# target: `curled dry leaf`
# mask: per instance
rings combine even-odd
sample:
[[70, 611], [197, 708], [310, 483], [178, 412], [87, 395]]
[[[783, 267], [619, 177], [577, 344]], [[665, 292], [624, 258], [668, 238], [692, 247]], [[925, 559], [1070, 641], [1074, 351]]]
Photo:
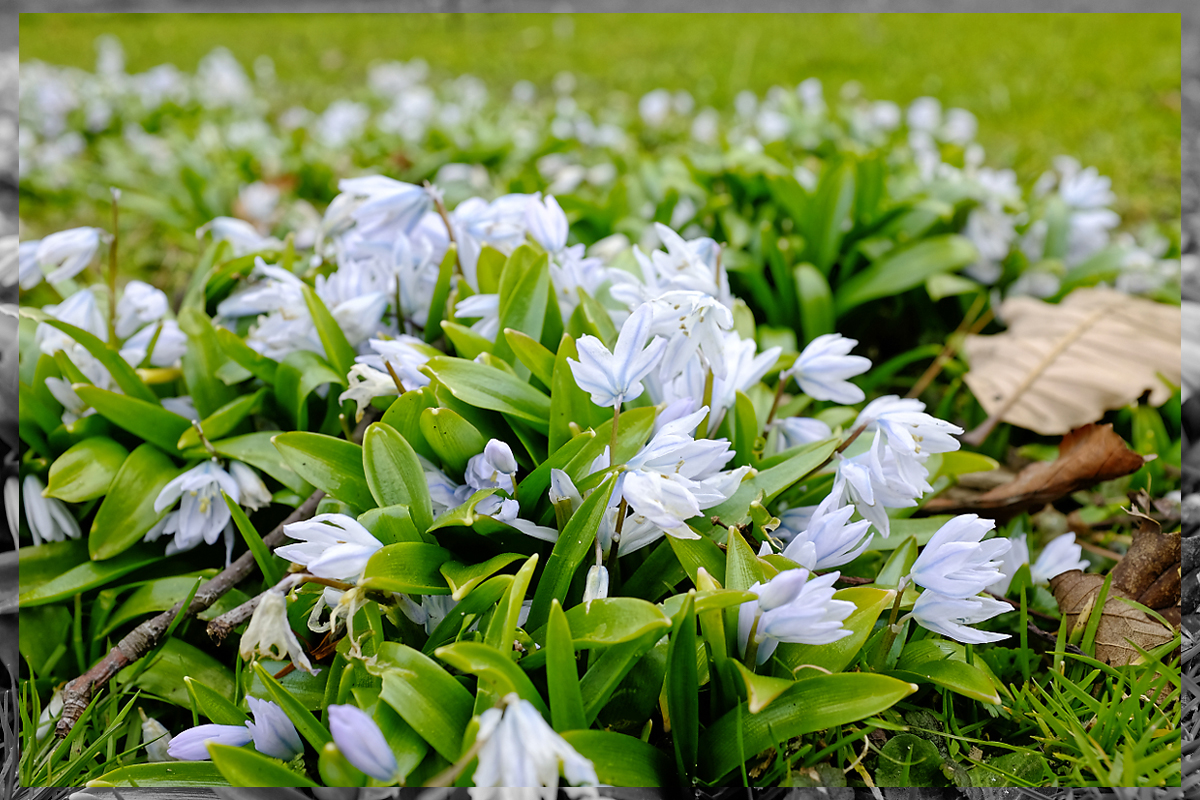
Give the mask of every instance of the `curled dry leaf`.
[[1081, 288], [1056, 305], [1024, 296], [1004, 301], [998, 314], [1009, 325], [1006, 332], [989, 336], [967, 336], [962, 350], [971, 367], [964, 380], [989, 415], [988, 421], [963, 439], [978, 445], [999, 420], [1045, 435], [1061, 434], [1101, 418], [1106, 411], [1128, 405], [1149, 390], [1151, 404], [1162, 405], [1173, 393], [1165, 381], [1177, 386], [1181, 379], [1181, 309], [1102, 288]]
[[935, 498], [925, 505], [924, 511], [931, 514], [972, 512], [1003, 521], [1024, 511], [1038, 509], [1076, 491], [1086, 489], [1102, 482], [1133, 473], [1145, 463], [1145, 458], [1129, 449], [1123, 439], [1113, 431], [1112, 425], [1088, 424], [1065, 435], [1059, 445], [1059, 457], [1051, 462], [1038, 462], [1025, 467], [1012, 481], [973, 497], [956, 496]]

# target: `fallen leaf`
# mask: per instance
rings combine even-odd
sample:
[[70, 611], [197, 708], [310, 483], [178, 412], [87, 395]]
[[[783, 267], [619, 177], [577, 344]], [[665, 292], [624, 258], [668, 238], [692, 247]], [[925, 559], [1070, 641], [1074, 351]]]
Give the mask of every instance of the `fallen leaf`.
[[[1181, 339], [1188, 352], [1195, 353], [1200, 346], [1200, 303], [1184, 301], [1181, 306], [1182, 330]], [[1189, 358], [1182, 365], [1182, 384], [1184, 388], [1184, 399], [1200, 390], [1200, 360]]]
[[922, 509], [929, 514], [974, 512], [993, 519], [1005, 520], [1023, 511], [1038, 509], [1076, 491], [1089, 488], [1101, 482], [1133, 473], [1145, 463], [1145, 458], [1129, 449], [1122, 438], [1114, 432], [1111, 425], [1088, 424], [1065, 435], [1059, 445], [1059, 458], [1050, 462], [1035, 462], [1021, 470], [1012, 481], [972, 498], [962, 496], [933, 498]]
[[1164, 380], [1178, 386], [1181, 379], [1181, 311], [1176, 307], [1126, 295], [1107, 288], [1084, 288], [1075, 291], [1057, 305], [1026, 297], [1011, 298], [1003, 303], [998, 314], [1008, 324], [1008, 331], [991, 336], [971, 335], [966, 337], [962, 351], [971, 367], [964, 380], [987, 413], [989, 420], [963, 439], [978, 445], [999, 420], [1045, 435], [1061, 434], [1101, 418], [1107, 410], [1124, 407], [1149, 390], [1151, 405], [1163, 405], [1174, 393]]
[[[1095, 645], [1095, 657], [1114, 666], [1120, 666], [1133, 662], [1141, 656], [1128, 640], [1147, 650], [1173, 640], [1175, 631], [1165, 626], [1142, 611], [1122, 601], [1127, 595], [1116, 586], [1111, 586], [1096, 630]], [[1086, 627], [1099, 592], [1105, 580], [1103, 575], [1072, 570], [1051, 579], [1050, 585], [1061, 612], [1068, 618], [1070, 631]]]
[[1113, 578], [1112, 585], [1134, 600], [1155, 610], [1162, 610], [1180, 604], [1181, 538], [1179, 532], [1162, 534], [1159, 522], [1131, 508], [1129, 513], [1140, 521], [1140, 528], [1134, 535], [1132, 545], [1120, 562], [1111, 571]]

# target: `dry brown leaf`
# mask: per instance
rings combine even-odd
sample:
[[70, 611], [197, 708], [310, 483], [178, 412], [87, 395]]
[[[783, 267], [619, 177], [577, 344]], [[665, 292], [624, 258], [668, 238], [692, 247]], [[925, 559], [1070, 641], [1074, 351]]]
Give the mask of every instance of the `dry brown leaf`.
[[[1128, 664], [1139, 658], [1140, 654], [1126, 640], [1132, 640], [1140, 647], [1148, 650], [1170, 641], [1175, 635], [1175, 631], [1166, 627], [1142, 611], [1121, 601], [1128, 596], [1115, 586], [1111, 586], [1096, 632], [1095, 645], [1096, 658], [1115, 666]], [[1098, 594], [1105, 580], [1103, 575], [1071, 570], [1051, 579], [1050, 585], [1062, 613], [1068, 618], [1070, 631], [1086, 627]]]
[[1082, 288], [1055, 305], [1024, 296], [1004, 301], [998, 315], [1008, 324], [1008, 331], [993, 336], [967, 336], [962, 350], [971, 367], [964, 380], [990, 417], [974, 438], [982, 439], [997, 421], [1008, 422], [1044, 435], [1061, 434], [1101, 418], [1106, 411], [1128, 405], [1150, 390], [1150, 403], [1161, 406], [1173, 394], [1158, 373], [1177, 386], [1181, 379], [1181, 314], [1177, 307], [1129, 296], [1106, 288]]
[[[1200, 303], [1184, 301], [1181, 308], [1182, 320], [1182, 339], [1183, 347], [1190, 353], [1200, 352]], [[1185, 395], [1185, 400], [1189, 394], [1195, 394], [1200, 391], [1200, 359], [1188, 358], [1182, 364], [1182, 377]]]
[[1180, 601], [1181, 554], [1181, 537], [1179, 532], [1162, 533], [1159, 522], [1132, 508], [1129, 513], [1140, 521], [1140, 528], [1134, 535], [1132, 545], [1124, 557], [1111, 571], [1113, 578], [1112, 585], [1118, 588], [1127, 596], [1155, 610], [1162, 610], [1178, 605]]
[[934, 498], [922, 509], [928, 513], [974, 512], [990, 518], [1005, 520], [1025, 510], [1036, 510], [1076, 491], [1089, 488], [1101, 482], [1133, 473], [1145, 463], [1144, 457], [1130, 450], [1122, 438], [1113, 431], [1111, 424], [1102, 425], [1088, 424], [1064, 436], [1059, 446], [1059, 456], [1054, 462], [1036, 462], [1022, 469], [1012, 481], [972, 498], [959, 496]]

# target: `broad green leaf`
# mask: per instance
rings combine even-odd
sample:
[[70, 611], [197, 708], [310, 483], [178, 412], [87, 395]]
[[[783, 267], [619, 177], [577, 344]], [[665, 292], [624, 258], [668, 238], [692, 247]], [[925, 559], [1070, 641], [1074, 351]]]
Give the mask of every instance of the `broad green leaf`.
[[[523, 333], [535, 340], [540, 340], [545, 318], [550, 286], [548, 256], [544, 253], [540, 254], [530, 245], [521, 245], [508, 257], [501, 275], [498, 289], [500, 329], [492, 351], [494, 355], [517, 367], [520, 363], [507, 338], [506, 331], [510, 329]], [[519, 375], [528, 368], [521, 365], [518, 369]]]
[[125, 447], [108, 437], [93, 437], [74, 445], [53, 462], [49, 471], [45, 496], [73, 503], [81, 503], [107, 494], [111, 484], [129, 454]]
[[876, 785], [887, 787], [924, 787], [934, 785], [942, 776], [942, 759], [933, 743], [910, 733], [899, 733], [888, 740], [880, 750], [875, 776]]
[[242, 338], [232, 331], [219, 327], [215, 329], [216, 339], [227, 357], [259, 379], [270, 385], [274, 384], [279, 363], [272, 359], [259, 353], [248, 346]]
[[779, 644], [774, 656], [795, 674], [803, 667], [815, 667], [815, 670], [805, 670], [797, 675], [809, 676], [821, 670], [840, 672], [851, 664], [872, 632], [876, 621], [884, 610], [890, 607], [895, 598], [893, 592], [876, 588], [863, 586], [840, 589], [834, 593], [834, 599], [856, 603], [856, 609], [843, 622], [843, 626], [853, 633], [827, 645], [810, 645], [790, 643]]
[[280, 451], [272, 442], [278, 431], [261, 431], [211, 442], [218, 455], [241, 461], [264, 472], [291, 490], [303, 496], [311, 494], [313, 486], [290, 467]]
[[552, 603], [546, 635], [545, 648], [547, 685], [553, 727], [560, 733], [570, 730], [582, 729], [587, 727], [579, 681], [575, 649], [569, 624], [556, 598]]
[[751, 714], [757, 714], [795, 684], [793, 680], [755, 674], [734, 658], [730, 662], [735, 666], [742, 680], [747, 698], [748, 709]]
[[954, 274], [946, 273], [937, 273], [928, 277], [925, 282], [926, 291], [932, 301], [936, 302], [947, 297], [983, 291], [984, 287], [979, 283], [971, 279]]
[[703, 516], [689, 522], [701, 532], [712, 528], [711, 517], [718, 517], [724, 526], [744, 524], [750, 520], [749, 513], [750, 505], [761, 491], [763, 504], [768, 504], [786, 489], [802, 480], [829, 459], [839, 445], [837, 437], [796, 449], [795, 454], [782, 463], [759, 472], [753, 477], [743, 480], [734, 495], [724, 502], [704, 512]]
[[56, 319], [40, 309], [21, 307], [20, 316], [32, 319], [58, 329], [72, 338], [105, 367], [125, 395], [158, 405], [158, 397], [138, 375], [135, 369], [124, 360], [115, 349], [108, 347], [106, 343], [87, 331]]
[[431, 299], [424, 331], [424, 340], [428, 343], [434, 342], [442, 333], [441, 323], [444, 317], [452, 281], [455, 265], [457, 261], [457, 247], [450, 243], [439, 267], [438, 277]]
[[1045, 757], [1039, 753], [1027, 751], [1008, 753], [991, 758], [968, 770], [972, 786], [984, 788], [1018, 786], [1045, 786], [1052, 775]]
[[389, 425], [404, 437], [417, 453], [432, 461], [437, 461], [438, 455], [427, 442], [420, 426], [420, 419], [425, 409], [438, 408], [438, 403], [431, 388], [423, 387], [419, 389], [407, 391], [391, 404], [380, 420], [384, 424]]
[[473, 359], [483, 353], [490, 353], [492, 349], [492, 343], [484, 337], [464, 325], [448, 320], [444, 320], [439, 324], [446, 337], [453, 346], [454, 352], [458, 357], [466, 359]]
[[231, 513], [232, 519], [252, 554], [268, 586], [273, 586], [279, 583], [288, 568], [288, 562], [274, 554], [265, 544], [262, 538], [251, 523], [239, 504], [222, 491], [223, 498]]
[[753, 403], [743, 392], [737, 391], [735, 405], [731, 414], [727, 414], [726, 419], [732, 421], [733, 446], [736, 453], [734, 460], [727, 465], [730, 468], [741, 466], [757, 467], [761, 449], [761, 443], [756, 454], [756, 444], [760, 437], [761, 429]]
[[536, 339], [518, 330], [509, 328], [504, 331], [506, 341], [520, 363], [530, 370], [531, 374], [548, 387], [552, 385], [554, 366], [556, 356]]
[[132, 685], [187, 709], [190, 704], [189, 697], [184, 678], [189, 676], [226, 696], [233, 696], [234, 688], [233, 674], [225, 665], [207, 653], [177, 638], [168, 638], [147, 664], [136, 663], [118, 673], [117, 680], [125, 684], [133, 674]]
[[[324, 700], [330, 670], [321, 670], [314, 676], [303, 670], [294, 669], [275, 680], [304, 708], [313, 711], [320, 709]], [[251, 696], [269, 699], [270, 693], [256, 670], [243, 671], [243, 680], [246, 686], [245, 693]], [[290, 661], [278, 661], [263, 658], [256, 661], [271, 675], [277, 675], [290, 665]]]
[[559, 535], [536, 589], [527, 624], [528, 630], [542, 627], [548, 618], [551, 601], [557, 599], [560, 603], [565, 602], [567, 591], [576, 572], [590, 552], [615, 484], [615, 477], [610, 477], [589, 495], [575, 512]]
[[841, 243], [850, 222], [855, 203], [856, 175], [855, 163], [846, 158], [836, 163], [827, 166], [809, 203], [806, 217], [794, 220], [798, 227], [805, 232], [807, 241], [806, 256], [825, 274], [829, 274], [838, 257]]
[[382, 677], [381, 699], [389, 705], [443, 757], [451, 762], [461, 755], [463, 735], [472, 715], [473, 701], [471, 694], [432, 659], [413, 649], [393, 641], [380, 646], [374, 666], [367, 667], [371, 672]]
[[402, 782], [419, 765], [429, 751], [428, 743], [386, 702], [375, 702], [372, 715], [397, 759], [398, 774]]
[[572, 423], [582, 431], [600, 423], [605, 416], [610, 416], [607, 411], [593, 404], [589, 394], [578, 387], [566, 359], [579, 359], [574, 339], [568, 334], [564, 333], [555, 356], [550, 382], [551, 396], [549, 439], [549, 448], [552, 453], [576, 436]]
[[194, 405], [201, 418], [206, 418], [237, 396], [237, 390], [219, 380], [216, 376], [221, 367], [228, 359], [217, 338], [213, 324], [207, 314], [197, 310], [182, 310], [178, 318], [179, 327], [188, 337], [187, 350], [182, 359], [183, 376]]
[[702, 732], [700, 741], [699, 774], [702, 780], [715, 782], [734, 771], [750, 757], [791, 738], [860, 720], [887, 709], [916, 690], [914, 685], [888, 676], [864, 673], [840, 673], [799, 681], [758, 714], [750, 714], [747, 702], [726, 713]]
[[894, 550], [877, 575], [874, 585], [887, 588], [895, 589], [899, 586], [899, 582], [908, 575], [918, 555], [918, 545], [915, 537], [909, 536], [899, 542], [899, 546]]
[[484, 640], [487, 645], [507, 654], [512, 652], [512, 646], [522, 606], [539, 557], [535, 553], [521, 566], [505, 594], [502, 598], [487, 629]]
[[33, 588], [18, 597], [20, 607], [31, 607], [70, 598], [85, 591], [103, 586], [112, 581], [165, 559], [161, 544], [148, 544], [126, 550], [105, 561], [89, 561], [65, 571], [54, 578]]
[[324, 785], [332, 787], [365, 787], [367, 782], [367, 776], [351, 764], [335, 743], [329, 741], [319, 750], [318, 763], [318, 772]]
[[889, 253], [845, 281], [835, 293], [835, 302], [838, 315], [870, 300], [899, 294], [922, 284], [932, 275], [956, 270], [972, 262], [979, 255], [970, 240], [956, 234], [946, 234], [922, 240], [911, 246]]
[[356, 351], [350, 344], [341, 328], [325, 304], [312, 288], [305, 283], [301, 287], [309, 313], [330, 365], [343, 376], [347, 375], [355, 363]]
[[726, 556], [714, 541], [705, 536], [694, 539], [683, 539], [667, 535], [666, 541], [690, 579], [696, 583], [699, 569], [703, 567], [716, 581], [725, 582]]
[[[747, 591], [728, 589], [716, 589], [712, 590], [692, 590], [694, 606], [697, 615], [710, 611], [720, 610], [758, 599], [757, 595]], [[677, 594], [666, 599], [661, 605], [665, 614], [674, 618], [683, 606], [689, 594]]]
[[747, 590], [753, 585], [764, 581], [765, 577], [758, 558], [737, 529], [730, 527], [726, 543], [726, 563], [724, 573], [724, 583], [727, 588], [737, 590]]
[[[589, 604], [582, 603], [569, 609], [565, 615], [576, 648], [581, 649], [606, 646], [638, 639], [656, 630], [665, 632], [671, 625], [671, 619], [657, 606], [646, 601], [628, 597], [611, 597], [592, 600]], [[535, 637], [540, 641], [544, 636], [546, 630], [539, 630]]]
[[416, 543], [424, 542], [434, 544], [432, 537], [420, 534], [412, 520], [408, 507], [404, 505], [394, 505], [372, 509], [360, 515], [357, 520], [384, 545], [396, 544], [405, 542]]
[[333, 740], [326, 727], [269, 672], [261, 662], [255, 662], [253, 668], [269, 699], [279, 705], [301, 735], [318, 751], [328, 742]]
[[289, 768], [280, 761], [261, 754], [247, 747], [233, 747], [212, 742], [207, 745], [213, 764], [221, 774], [232, 786], [245, 787], [313, 787], [318, 786], [300, 773]]
[[[210, 443], [228, 436], [245, 418], [259, 409], [267, 392], [265, 387], [252, 394], [241, 396], [223, 406], [201, 422], [201, 429]], [[194, 426], [190, 426], [179, 438], [176, 446], [180, 451], [201, 445], [199, 435]]]
[[[106, 636], [118, 627], [142, 616], [167, 610], [186, 598], [196, 584], [197, 574], [153, 579], [141, 584], [115, 609], [105, 622], [99, 635]], [[212, 619], [244, 602], [248, 597], [240, 590], [232, 589], [197, 616], [203, 620]], [[206, 570], [198, 573], [208, 579], [216, 571]], [[108, 591], [121, 592], [124, 587], [118, 587]]]
[[495, 605], [506, 592], [514, 579], [511, 575], [497, 575], [487, 580], [466, 595], [466, 597], [450, 610], [430, 635], [421, 652], [431, 656], [436, 648], [455, 639], [468, 619], [482, 614]]
[[655, 626], [644, 637], [609, 646], [600, 653], [599, 658], [594, 658], [580, 682], [580, 688], [584, 703], [585, 717], [589, 725], [608, 702], [623, 679], [641, 658], [646, 655], [664, 635], [665, 629]]
[[667, 669], [664, 687], [678, 774], [683, 786], [692, 785], [696, 767], [699, 732], [699, 695], [696, 650], [696, 623], [693, 592], [689, 592], [683, 606], [672, 621], [672, 628], [668, 645]]
[[998, 705], [1001, 701], [993, 682], [986, 673], [976, 667], [961, 661], [948, 659], [936, 661], [930, 661], [896, 670], [891, 673], [898, 678], [916, 683], [931, 683], [979, 701]]
[[435, 654], [442, 661], [458, 670], [476, 675], [482, 681], [489, 685], [494, 695], [502, 697], [512, 692], [534, 705], [543, 716], [549, 717], [549, 710], [526, 673], [505, 654], [490, 646], [477, 642], [459, 642], [436, 649]]
[[999, 468], [999, 463], [995, 460], [982, 454], [959, 450], [941, 454], [941, 463], [934, 477], [949, 476], [956, 476], [961, 474], [991, 471]]
[[153, 762], [120, 767], [105, 773], [98, 778], [89, 782], [87, 786], [102, 787], [191, 787], [202, 788], [231, 785], [214, 763], [207, 761], [184, 762], [171, 761], [167, 762]]
[[522, 479], [517, 487], [516, 498], [521, 507], [524, 516], [533, 519], [539, 519], [538, 508], [549, 508], [548, 490], [553, 469], [564, 469], [583, 449], [596, 434], [591, 431], [585, 431], [550, 453], [549, 457], [534, 470]]
[[547, 433], [550, 410], [550, 399], [543, 393], [509, 373], [459, 358], [435, 357], [426, 363], [426, 368], [450, 393], [463, 402], [476, 407], [509, 414], [532, 424], [534, 428], [543, 433]]
[[800, 310], [800, 320], [804, 343], [809, 343], [818, 336], [835, 332], [836, 316], [833, 297], [826, 277], [811, 264], [805, 263], [797, 266], [793, 271]]
[[231, 702], [226, 696], [187, 675], [183, 680], [191, 700], [198, 712], [216, 724], [233, 725], [242, 725], [249, 719], [248, 715]]
[[670, 757], [665, 752], [635, 737], [611, 731], [585, 730], [569, 730], [562, 734], [569, 744], [584, 757], [592, 761], [600, 783], [611, 786], [644, 787], [666, 787], [675, 785], [675, 776]]
[[420, 595], [441, 594], [450, 594], [451, 590], [440, 571], [441, 566], [453, 558], [453, 554], [437, 545], [411, 542], [402, 542], [386, 546], [375, 553], [367, 563], [361, 584], [363, 588]]
[[425, 532], [433, 521], [432, 504], [424, 472], [413, 448], [400, 434], [385, 424], [376, 422], [369, 425], [362, 440], [363, 468], [368, 486], [377, 504], [381, 507], [400, 504], [407, 505], [419, 532]]
[[524, 558], [522, 554], [507, 553], [498, 555], [477, 564], [465, 564], [456, 560], [447, 561], [441, 565], [440, 571], [451, 589], [451, 596], [454, 601], [459, 601], [485, 580], [509, 564]]
[[272, 441], [290, 467], [301, 477], [317, 488], [360, 509], [369, 509], [377, 505], [368, 487], [363, 465], [363, 447], [344, 440], [325, 435], [301, 431], [295, 431], [275, 435]]
[[[72, 613], [62, 606], [41, 606], [20, 611], [18, 631], [18, 651], [28, 664], [33, 673], [40, 676], [48, 673], [69, 645], [68, 634], [72, 620]], [[5, 645], [10, 645], [11, 639]]]
[[176, 453], [179, 437], [192, 426], [189, 420], [166, 409], [156, 402], [150, 402], [91, 386], [76, 385], [75, 391], [83, 402], [96, 409], [97, 413], [116, 425], [170, 453]]
[[476, 266], [477, 284], [481, 293], [498, 293], [502, 274], [508, 258], [504, 253], [491, 246], [485, 246], [481, 249]]
[[617, 330], [608, 312], [598, 301], [582, 288], [577, 289], [580, 299], [579, 311], [583, 314], [586, 332], [600, 339], [611, 352], [617, 338]]
[[[88, 560], [88, 543], [83, 539], [66, 539], [58, 542], [44, 542], [40, 545], [33, 545], [20, 548], [17, 554], [19, 592], [23, 595], [31, 589], [48, 581]], [[6, 553], [5, 557], [12, 557]]]
[[483, 452], [487, 442], [477, 429], [454, 410], [446, 408], [426, 408], [421, 412], [419, 425], [422, 436], [442, 463], [449, 474], [459, 477], [463, 474], [470, 458]]
[[301, 430], [308, 429], [308, 398], [319, 386], [330, 384], [330, 395], [328, 402], [335, 402], [339, 387], [344, 387], [347, 381], [346, 374], [340, 374], [317, 354], [308, 350], [295, 350], [286, 356], [276, 372], [275, 387], [276, 399], [288, 414], [295, 427]]

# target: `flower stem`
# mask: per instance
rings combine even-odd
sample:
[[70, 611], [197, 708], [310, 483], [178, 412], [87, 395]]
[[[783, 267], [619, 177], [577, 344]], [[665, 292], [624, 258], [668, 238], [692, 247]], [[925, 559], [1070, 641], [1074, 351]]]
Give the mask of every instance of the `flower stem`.
[[[789, 379], [781, 377], [778, 383], [771, 408], [765, 423], [766, 429], [770, 429], [769, 428], [774, 419], [786, 388]], [[763, 431], [765, 436], [766, 430]]]
[[712, 417], [712, 401], [714, 377], [711, 366], [709, 366], [706, 373], [705, 385], [703, 392], [703, 405], [708, 407], [708, 412], [699, 426], [697, 438], [708, 438], [709, 422]]
[[618, 402], [614, 407], [614, 415], [612, 427], [609, 454], [609, 467], [615, 466], [616, 458], [616, 449], [618, 437], [618, 423], [621, 410], [621, 403]]
[[759, 644], [756, 638], [757, 628], [762, 614], [757, 614], [748, 635], [746, 652], [744, 656], [743, 661], [747, 668], [753, 673], [756, 669], [757, 652], [759, 648]]
[[897, 586], [895, 600], [890, 613], [888, 624], [885, 628], [880, 647], [877, 651], [874, 666], [877, 671], [885, 667], [887, 656], [895, 641], [897, 634], [897, 621], [902, 600], [908, 577], [904, 577]]

